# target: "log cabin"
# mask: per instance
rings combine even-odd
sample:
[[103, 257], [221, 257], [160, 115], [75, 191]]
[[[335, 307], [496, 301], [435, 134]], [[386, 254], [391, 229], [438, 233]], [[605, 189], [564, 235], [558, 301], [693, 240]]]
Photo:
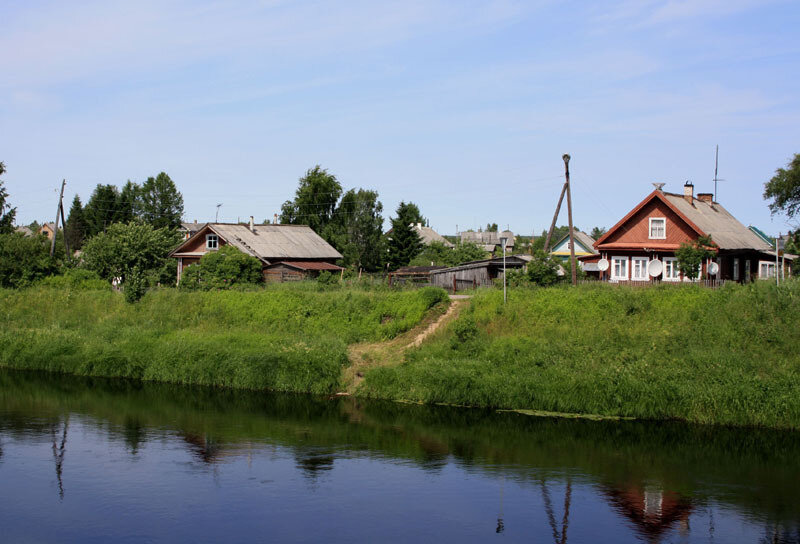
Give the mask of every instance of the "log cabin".
[[267, 225], [255, 225], [252, 217], [249, 224], [207, 223], [203, 225], [179, 246], [169, 254], [178, 260], [177, 279], [179, 284], [183, 271], [189, 266], [196, 263], [207, 253], [229, 244], [245, 253], [258, 259], [262, 264], [262, 272], [265, 281], [295, 281], [317, 276], [323, 271], [338, 273], [344, 269], [334, 263], [343, 256], [309, 227], [304, 225], [275, 224]]

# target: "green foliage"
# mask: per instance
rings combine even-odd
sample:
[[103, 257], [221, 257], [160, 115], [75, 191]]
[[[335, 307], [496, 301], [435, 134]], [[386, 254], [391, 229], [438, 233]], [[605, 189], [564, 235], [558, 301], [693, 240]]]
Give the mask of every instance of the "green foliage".
[[352, 189], [345, 193], [336, 209], [334, 215], [322, 234], [343, 256], [343, 266], [370, 271], [382, 270], [386, 248], [382, 231], [383, 227], [382, 206], [375, 191]]
[[183, 197], [172, 180], [165, 172], [161, 172], [155, 177], [149, 177], [139, 190], [128, 181], [120, 198], [135, 201], [138, 196], [141, 219], [150, 224], [156, 229], [164, 228], [171, 229], [178, 229], [181, 225], [181, 218], [183, 214]]
[[770, 199], [773, 201], [768, 205], [772, 213], [784, 212], [790, 217], [794, 217], [800, 210], [800, 153], [795, 155], [786, 168], [779, 168], [769, 182], [765, 183], [763, 198], [766, 200]]
[[543, 286], [551, 285], [557, 282], [559, 278], [558, 273], [559, 261], [540, 250], [535, 252], [527, 266], [527, 276], [529, 281], [536, 285]]
[[232, 245], [223, 245], [216, 251], [207, 252], [198, 263], [190, 266], [183, 273], [180, 286], [185, 289], [225, 289], [244, 284], [255, 284], [263, 282], [262, 265], [258, 259], [246, 254]]
[[342, 192], [342, 186], [333, 174], [329, 174], [327, 170], [317, 165], [313, 168], [308, 170], [304, 177], [300, 178], [294, 200], [285, 202], [281, 209], [281, 223], [307, 225], [318, 234], [323, 235], [325, 228], [333, 218], [337, 202]]
[[[451, 328], [408, 353], [404, 364], [368, 371], [359, 393], [368, 396], [422, 402], [658, 419], [679, 419], [704, 423], [800, 428], [800, 372], [795, 349], [800, 340], [796, 317], [800, 312], [800, 281], [791, 280], [778, 287], [768, 281], [711, 290], [695, 285], [662, 285], [645, 289], [601, 284], [543, 289], [512, 289], [504, 307], [502, 293], [494, 290], [479, 291]], [[459, 345], [474, 335], [470, 322], [474, 322], [482, 338], [474, 351], [462, 355]]]
[[116, 186], [109, 184], [98, 184], [92, 194], [83, 211], [84, 220], [86, 225], [86, 239], [104, 231], [112, 224], [119, 221], [120, 216], [119, 201], [119, 193]]
[[75, 195], [66, 222], [64, 232], [71, 251], [80, 250], [86, 236], [87, 227], [85, 222], [83, 209], [79, 195]]
[[127, 223], [142, 217], [142, 189], [139, 185], [128, 180], [120, 192], [117, 204], [118, 214], [116, 218], [117, 222]]
[[57, 244], [56, 248], [60, 250], [55, 258], [50, 258], [50, 241], [42, 235], [26, 236], [21, 233], [13, 232], [9, 234], [0, 234], [0, 287], [9, 287], [18, 288], [28, 286], [58, 271], [60, 260], [63, 255], [63, 249]]
[[321, 271], [317, 278], [317, 283], [323, 286], [330, 286], [339, 284], [339, 277], [329, 271]]
[[423, 244], [417, 231], [414, 227], [422, 218], [418, 207], [412, 203], [401, 202], [397, 209], [397, 217], [391, 220], [392, 227], [388, 243], [388, 261], [391, 269], [395, 270], [410, 263], [423, 249]]
[[485, 259], [490, 255], [474, 243], [470, 242], [456, 244], [455, 248], [446, 247], [442, 242], [433, 242], [429, 245], [425, 246], [420, 254], [410, 261], [409, 265], [414, 266], [431, 266], [431, 264], [438, 266], [454, 266], [466, 262]]
[[487, 223], [487, 225], [485, 231], [488, 232], [497, 232], [498, 230], [498, 224], [496, 223]]
[[61, 289], [86, 290], [108, 290], [110, 286], [108, 282], [99, 277], [95, 272], [80, 268], [66, 268], [61, 275], [54, 275], [44, 278], [41, 284], [49, 287]]
[[126, 302], [131, 303], [138, 302], [143, 297], [147, 290], [147, 284], [144, 275], [138, 266], [134, 266], [128, 273], [123, 284], [123, 291]]
[[[16, 208], [12, 208], [7, 202], [8, 194], [4, 187], [2, 180], [0, 180], [0, 234], [11, 234], [14, 230], [14, 224], [16, 212]], [[4, 163], [0, 161], [0, 176], [6, 171]]]
[[590, 235], [595, 241], [597, 240], [604, 235], [607, 231], [608, 230], [604, 227], [598, 227], [596, 226], [591, 230]]
[[675, 252], [678, 268], [684, 276], [690, 279], [697, 279], [700, 273], [702, 262], [706, 259], [715, 255], [715, 251], [712, 250], [714, 244], [710, 236], [702, 236], [689, 243], [682, 243]]
[[132, 222], [126, 224], [118, 223], [112, 224], [107, 230], [88, 240], [84, 247], [83, 258], [85, 268], [93, 271], [102, 278], [109, 281], [119, 277], [124, 284], [136, 268], [137, 282], [141, 276], [148, 276], [162, 269], [169, 258], [168, 253], [181, 239], [178, 233], [167, 228], [156, 229], [145, 223]]
[[110, 376], [189, 384], [320, 393], [337, 392], [343, 366], [347, 365], [347, 344], [391, 338], [417, 325], [432, 305], [448, 298], [442, 289], [370, 292], [356, 289], [334, 289], [320, 292], [311, 283], [271, 285], [256, 291], [187, 291], [172, 289], [153, 290], [135, 304], [125, 304], [125, 297], [110, 290], [74, 292], [62, 288], [36, 287], [20, 291], [0, 289], [0, 317], [5, 325], [0, 330], [0, 366], [53, 371], [90, 376]]

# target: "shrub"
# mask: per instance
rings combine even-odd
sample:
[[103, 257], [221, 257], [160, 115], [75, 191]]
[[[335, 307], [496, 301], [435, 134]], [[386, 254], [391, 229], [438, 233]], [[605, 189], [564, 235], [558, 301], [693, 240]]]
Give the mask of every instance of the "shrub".
[[225, 289], [240, 285], [251, 285], [263, 282], [261, 261], [244, 253], [237, 248], [230, 245], [224, 245], [216, 251], [206, 253], [197, 264], [189, 266], [182, 275], [180, 286], [185, 289]]
[[[25, 236], [20, 233], [12, 233], [8, 234], [0, 234], [0, 287], [9, 287], [16, 288], [25, 287], [42, 279], [58, 272], [58, 260], [50, 257], [49, 253], [50, 247], [49, 241], [43, 236]], [[56, 245], [57, 249], [63, 253], [63, 246]]]
[[95, 272], [80, 268], [68, 268], [60, 275], [47, 277], [41, 283], [46, 286], [65, 289], [88, 290], [103, 290], [109, 288], [109, 283], [98, 276]]
[[532, 259], [527, 266], [527, 271], [528, 279], [533, 283], [537, 285], [544, 286], [551, 285], [557, 282], [559, 277], [558, 274], [559, 262], [551, 256], [540, 250], [535, 252]]

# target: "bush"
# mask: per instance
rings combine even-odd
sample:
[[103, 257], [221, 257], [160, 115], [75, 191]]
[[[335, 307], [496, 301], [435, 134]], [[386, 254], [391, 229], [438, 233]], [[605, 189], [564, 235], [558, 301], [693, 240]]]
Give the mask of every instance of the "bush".
[[182, 275], [180, 286], [185, 289], [226, 289], [236, 286], [257, 284], [263, 282], [261, 261], [244, 253], [236, 247], [230, 245], [226, 245], [221, 247], [216, 251], [206, 253], [197, 264], [189, 266]]
[[339, 285], [339, 277], [333, 274], [329, 271], [322, 270], [317, 278], [317, 283], [323, 286]]
[[[57, 273], [59, 266], [59, 259], [49, 257], [50, 243], [44, 236], [25, 236], [20, 233], [12, 233], [8, 234], [0, 234], [0, 287], [20, 288], [28, 286], [48, 276]], [[56, 244], [57, 249], [63, 256], [63, 247]]]
[[556, 259], [540, 250], [535, 252], [532, 259], [527, 266], [527, 273], [529, 281], [537, 285], [544, 286], [551, 285], [557, 282], [559, 278], [558, 271], [560, 264]]
[[101, 278], [94, 272], [89, 270], [78, 268], [68, 268], [60, 275], [47, 277], [40, 283], [50, 287], [65, 289], [88, 290], [100, 290], [109, 289], [109, 283]]

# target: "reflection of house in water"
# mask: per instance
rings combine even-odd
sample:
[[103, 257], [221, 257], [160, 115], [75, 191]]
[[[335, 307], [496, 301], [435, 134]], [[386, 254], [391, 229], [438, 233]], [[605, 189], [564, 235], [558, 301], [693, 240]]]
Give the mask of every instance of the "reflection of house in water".
[[226, 455], [221, 444], [206, 435], [199, 435], [183, 433], [180, 437], [190, 446], [189, 450], [192, 455], [204, 463], [208, 464], [212, 464], [217, 462]]
[[619, 488], [609, 486], [604, 489], [605, 494], [609, 496], [615, 509], [631, 521], [636, 531], [649, 542], [659, 542], [665, 533], [677, 527], [682, 534], [689, 534], [689, 516], [693, 507], [689, 498], [672, 491], [665, 491], [659, 487], [631, 482]]

